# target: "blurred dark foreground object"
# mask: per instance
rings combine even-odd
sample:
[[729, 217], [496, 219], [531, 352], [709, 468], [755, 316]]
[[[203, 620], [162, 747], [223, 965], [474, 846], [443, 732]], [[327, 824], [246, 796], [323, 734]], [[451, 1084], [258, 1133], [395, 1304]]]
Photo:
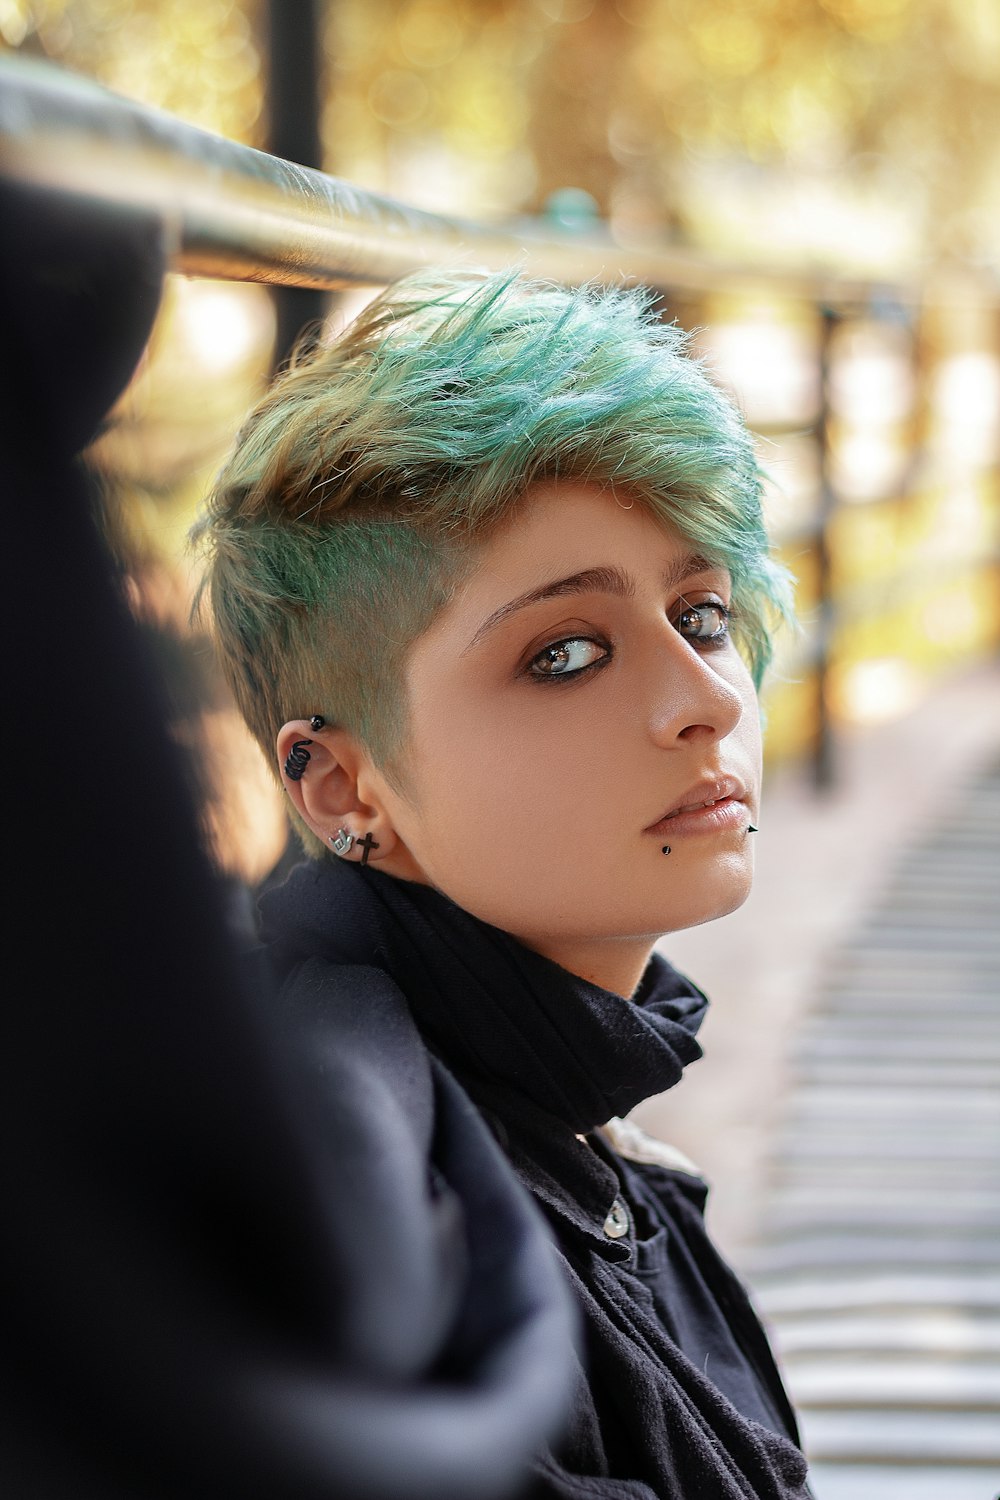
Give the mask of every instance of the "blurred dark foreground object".
[[[544, 1231], [463, 1094], [432, 1080], [424, 1052], [405, 1012], [388, 1019], [385, 1066], [406, 1088], [379, 1088], [363, 1046], [337, 1018], [311, 1017], [307, 1037], [251, 984], [229, 942], [219, 889], [201, 854], [184, 774], [164, 728], [165, 709], [92, 520], [88, 483], [73, 459], [127, 381], [153, 323], [164, 269], [158, 227], [0, 186], [0, 493], [4, 503], [5, 699], [18, 720], [11, 796], [26, 804], [31, 833], [7, 839], [11, 921], [0, 1046], [2, 1380], [0, 1491], [14, 1500], [226, 1496], [329, 1500], [483, 1500], [520, 1493], [531, 1453], [557, 1432], [571, 1375], [571, 1311]], [[439, 1172], [426, 1171], [432, 1135]]]

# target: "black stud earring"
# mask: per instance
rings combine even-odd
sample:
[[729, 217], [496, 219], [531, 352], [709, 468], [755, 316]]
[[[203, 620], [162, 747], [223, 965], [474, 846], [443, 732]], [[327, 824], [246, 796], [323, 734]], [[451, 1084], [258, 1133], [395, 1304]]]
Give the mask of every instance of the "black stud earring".
[[286, 760], [284, 768], [286, 776], [293, 781], [300, 781], [311, 758], [309, 751], [305, 747], [312, 743], [309, 739], [300, 739], [293, 744]]
[[323, 716], [315, 713], [310, 720], [310, 726], [314, 732], [318, 731], [324, 727], [326, 722]]

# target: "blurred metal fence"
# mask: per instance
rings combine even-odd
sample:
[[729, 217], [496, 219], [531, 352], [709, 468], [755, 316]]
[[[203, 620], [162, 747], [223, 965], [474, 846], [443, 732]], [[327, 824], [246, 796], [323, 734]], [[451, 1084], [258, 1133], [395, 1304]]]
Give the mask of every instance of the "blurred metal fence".
[[[769, 691], [769, 752], [774, 758], [809, 757], [818, 786], [835, 776], [834, 727], [853, 715], [894, 711], [938, 668], [994, 650], [1000, 635], [997, 541], [1000, 381], [998, 299], [992, 284], [938, 295], [929, 288], [720, 264], [673, 245], [623, 246], [610, 240], [530, 227], [495, 228], [422, 211], [203, 131], [45, 64], [19, 58], [0, 61], [0, 177], [103, 205], [118, 215], [156, 215], [162, 223], [173, 268], [181, 274], [325, 289], [385, 284], [424, 264], [458, 263], [489, 268], [520, 264], [531, 273], [572, 283], [594, 280], [644, 282], [660, 290], [681, 323], [707, 325], [709, 346], [719, 308], [736, 300], [784, 306], [810, 328], [806, 358], [814, 368], [815, 400], [808, 414], [754, 419], [752, 375], [741, 395], [768, 454], [794, 442], [811, 475], [793, 480], [799, 502], [771, 526], [780, 549], [798, 578], [805, 633]], [[845, 411], [865, 405], [865, 384], [878, 360], [879, 331], [891, 333], [900, 379], [911, 384], [908, 406], [888, 423], [901, 461], [866, 491], [843, 473], [846, 452], [864, 469], [879, 447]], [[972, 389], [996, 393], [995, 404], [963, 444], [962, 407]], [[946, 367], [952, 378], [941, 400], [951, 404], [955, 444], [939, 441], [932, 389]], [[862, 333], [868, 341], [868, 374], [845, 380]]]

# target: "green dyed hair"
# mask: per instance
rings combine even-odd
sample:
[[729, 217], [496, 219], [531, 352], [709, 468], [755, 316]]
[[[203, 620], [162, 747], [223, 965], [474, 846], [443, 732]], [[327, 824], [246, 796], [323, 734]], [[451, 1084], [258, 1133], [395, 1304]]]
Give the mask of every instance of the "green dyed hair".
[[318, 713], [352, 731], [397, 784], [405, 783], [405, 654], [474, 563], [478, 544], [513, 514], [528, 485], [557, 477], [592, 481], [627, 493], [732, 574], [736, 638], [758, 683], [770, 657], [770, 625], [789, 609], [787, 574], [771, 559], [761, 514], [761, 482], [750, 436], [734, 405], [687, 352], [687, 334], [659, 318], [649, 291], [598, 286], [569, 289], [508, 272], [422, 271], [402, 279], [373, 301], [340, 337], [291, 362], [250, 416], [214, 489], [195, 535], [208, 547], [207, 586], [221, 661], [242, 712], [273, 767], [275, 735], [285, 721]]

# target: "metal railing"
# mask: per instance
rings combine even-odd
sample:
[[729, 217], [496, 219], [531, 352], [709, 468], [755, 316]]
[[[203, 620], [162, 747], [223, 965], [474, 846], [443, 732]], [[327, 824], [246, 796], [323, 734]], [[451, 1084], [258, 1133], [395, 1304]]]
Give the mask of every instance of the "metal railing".
[[832, 593], [829, 535], [839, 502], [832, 476], [828, 435], [830, 346], [833, 333], [842, 322], [889, 305], [918, 317], [923, 289], [914, 285], [722, 263], [668, 244], [625, 246], [608, 235], [587, 238], [525, 226], [498, 228], [425, 211], [229, 140], [113, 94], [92, 81], [32, 59], [0, 58], [0, 178], [107, 207], [109, 211], [159, 219], [171, 269], [189, 275], [331, 290], [390, 283], [413, 269], [432, 264], [463, 264], [490, 270], [518, 263], [529, 273], [569, 283], [638, 281], [695, 305], [717, 293], [763, 292], [819, 310], [823, 333], [815, 354], [822, 374], [820, 404], [812, 429], [818, 444], [820, 472], [816, 512], [793, 546], [810, 551], [819, 586], [813, 634], [795, 666], [815, 686], [811, 757], [815, 782], [822, 787], [835, 779], [835, 760], [825, 685], [839, 613]]
[[[460, 261], [493, 269], [519, 262], [531, 273], [567, 282], [627, 279], [698, 292], [779, 282], [784, 295], [845, 305], [865, 303], [885, 288], [870, 282], [709, 263], [703, 257], [668, 246], [643, 246], [491, 227], [417, 209], [326, 174], [279, 159], [122, 98], [87, 79], [46, 64], [20, 58], [0, 60], [0, 176], [161, 218], [173, 269], [185, 274], [327, 289], [385, 284], [420, 266]], [[891, 291], [897, 301], [916, 292], [899, 286]]]

